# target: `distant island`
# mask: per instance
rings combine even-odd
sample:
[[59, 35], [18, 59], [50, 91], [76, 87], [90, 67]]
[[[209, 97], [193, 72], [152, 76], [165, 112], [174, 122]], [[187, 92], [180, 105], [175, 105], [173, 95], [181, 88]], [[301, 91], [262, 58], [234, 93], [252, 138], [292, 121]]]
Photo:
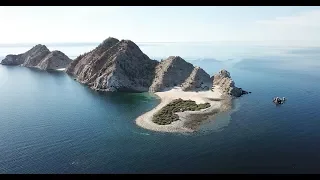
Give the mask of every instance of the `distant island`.
[[65, 68], [65, 72], [81, 83], [86, 85], [92, 89], [99, 91], [126, 92], [150, 92], [155, 94], [161, 99], [161, 103], [152, 110], [140, 116], [136, 120], [136, 124], [149, 130], [169, 132], [191, 132], [197, 129], [198, 124], [194, 122], [200, 121], [210, 114], [230, 109], [231, 99], [249, 93], [236, 86], [228, 71], [222, 70], [217, 74], [211, 77], [201, 67], [195, 67], [190, 63], [178, 56], [171, 56], [164, 60], [159, 61], [150, 59], [147, 55], [145, 55], [135, 43], [129, 40], [120, 40], [110, 37], [105, 40], [96, 48], [79, 56], [72, 61], [60, 51], [55, 51], [51, 52], [43, 45], [37, 45], [25, 53], [17, 55], [7, 55], [1, 62], [2, 65], [18, 65], [28, 67], [33, 67], [45, 70], [57, 70]]
[[44, 70], [54, 70], [66, 68], [66, 66], [70, 64], [72, 60], [68, 58], [65, 54], [59, 51], [54, 51], [50, 52], [50, 50], [44, 45], [38, 44], [32, 48], [28, 51], [24, 53], [16, 55], [12, 55], [12, 54], [6, 56], [1, 62], [2, 65], [18, 65], [27, 67], [31, 67], [38, 68]]

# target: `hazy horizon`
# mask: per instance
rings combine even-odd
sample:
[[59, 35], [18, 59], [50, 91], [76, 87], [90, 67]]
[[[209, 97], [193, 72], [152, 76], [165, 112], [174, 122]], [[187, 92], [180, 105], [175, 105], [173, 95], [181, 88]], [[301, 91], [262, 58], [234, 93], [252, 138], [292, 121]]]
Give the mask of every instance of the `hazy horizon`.
[[[239, 45], [260, 46], [272, 46], [277, 47], [275, 46], [297, 47], [320, 47], [320, 41], [300, 41], [296, 40], [280, 41], [271, 41], [273, 42], [267, 41], [231, 41], [225, 40], [227, 41], [183, 41], [161, 42], [144, 42], [134, 41], [137, 45], [154, 44], [194, 44], [192, 45], [199, 44], [205, 44], [226, 45]], [[31, 47], [40, 44], [52, 46], [94, 46], [98, 45], [103, 42], [106, 38], [98, 42], [55, 42], [41, 43], [37, 42], [15, 43], [1, 43], [0, 41], [0, 47]], [[132, 40], [130, 39], [124, 39], [127, 40]], [[287, 43], [290, 42], [290, 44]], [[118, 39], [121, 40], [123, 39]]]
[[98, 44], [108, 37], [114, 37], [120, 39], [129, 39], [137, 43], [171, 43], [176, 42], [180, 43], [209, 42], [247, 43], [288, 46], [320, 46], [320, 34], [318, 33], [320, 29], [320, 10], [319, 6], [309, 6], [297, 7], [293, 6], [271, 7], [254, 7], [250, 6], [228, 7], [144, 7], [92, 7], [8, 7], [1, 6], [0, 9], [0, 23], [6, 26], [0, 35], [0, 44], [39, 44], [62, 43], [91, 43]]

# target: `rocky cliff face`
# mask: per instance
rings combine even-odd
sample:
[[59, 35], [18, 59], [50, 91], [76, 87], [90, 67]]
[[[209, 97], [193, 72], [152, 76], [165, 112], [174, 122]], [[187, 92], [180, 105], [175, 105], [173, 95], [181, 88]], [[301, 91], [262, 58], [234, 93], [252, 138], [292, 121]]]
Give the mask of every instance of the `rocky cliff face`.
[[66, 68], [72, 61], [72, 60], [68, 58], [65, 54], [59, 51], [52, 51], [43, 59], [40, 62], [36, 67], [37, 67], [44, 70], [48, 70], [57, 69]]
[[8, 55], [1, 61], [2, 66], [3, 65], [11, 65], [16, 66], [14, 65], [19, 65], [23, 64], [24, 60], [21, 56], [22, 55], [10, 55], [12, 54]]
[[110, 37], [109, 37], [95, 49], [78, 57], [67, 67], [66, 72], [74, 77], [80, 82], [89, 86], [90, 88], [101, 91], [119, 91], [142, 92], [150, 91], [153, 92], [162, 91], [177, 86], [181, 86], [183, 90], [187, 91], [196, 90], [208, 90], [212, 85], [212, 81], [207, 73], [199, 67], [195, 67], [178, 56], [172, 56], [160, 62], [152, 60], [140, 50], [136, 44], [129, 40], [120, 40]]
[[238, 97], [245, 92], [239, 88], [235, 87], [229, 72], [222, 70], [219, 74], [214, 76], [214, 80], [202, 69], [199, 67], [195, 67], [178, 56], [172, 56], [160, 62], [152, 60], [140, 50], [140, 49], [136, 44], [129, 40], [120, 40], [110, 37], [96, 48], [91, 51], [77, 57], [74, 61], [70, 63], [66, 70], [67, 74], [74, 76], [76, 80], [89, 86], [90, 88], [101, 91], [119, 91], [140, 92], [144, 92], [148, 91], [153, 92], [168, 90], [176, 86], [180, 86], [185, 91], [190, 91], [209, 90], [213, 84], [221, 86], [221, 87], [225, 93]]
[[60, 51], [56, 51], [50, 52], [48, 48], [46, 46], [38, 44], [26, 52], [18, 55], [8, 55], [2, 60], [1, 64], [6, 65], [19, 65], [27, 67], [34, 67], [39, 68], [45, 70], [50, 69], [54, 69], [65, 68], [71, 61], [68, 57], [61, 52]]
[[171, 88], [175, 86], [179, 86], [185, 91], [204, 90], [208, 90], [212, 85], [212, 81], [209, 75], [204, 70], [199, 67], [195, 67], [190, 63], [186, 62], [185, 60], [178, 56], [171, 56], [165, 60], [161, 61], [156, 68], [155, 78], [152, 84], [149, 89], [149, 91], [154, 92], [166, 90]]
[[181, 86], [184, 91], [191, 91], [195, 90], [198, 91], [205, 90], [209, 90], [212, 85], [212, 79], [211, 79], [209, 74], [207, 74], [204, 70], [199, 67], [195, 67], [188, 78], [185, 81]]
[[166, 90], [175, 86], [181, 86], [181, 85], [190, 75], [194, 68], [195, 67], [191, 64], [182, 59], [181, 57], [177, 56], [171, 56], [165, 60], [161, 61], [157, 66], [155, 72], [155, 77], [149, 89], [152, 92], [154, 92]]
[[48, 48], [44, 45], [42, 45], [38, 44], [30, 50], [23, 54], [22, 55], [22, 56], [24, 60], [24, 64], [23, 62], [22, 66], [29, 67], [36, 67], [46, 56], [50, 54], [50, 52]]
[[73, 60], [67, 68], [66, 71], [67, 74], [78, 76], [84, 68], [86, 66], [97, 59], [101, 58], [102, 54], [110, 48], [119, 42], [119, 40], [111, 37], [109, 37], [109, 38], [103, 41], [98, 47], [91, 51], [83, 54], [79, 56], [74, 60]]
[[34, 67], [45, 70], [66, 68], [66, 73], [75, 77], [80, 82], [89, 86], [90, 88], [101, 91], [116, 91], [139, 92], [155, 92], [167, 90], [179, 85], [183, 91], [195, 91], [208, 90], [213, 85], [217, 85], [221, 87], [222, 91], [226, 94], [238, 97], [247, 92], [236, 86], [228, 71], [222, 70], [211, 78], [204, 70], [199, 67], [195, 67], [178, 56], [171, 56], [160, 62], [151, 59], [141, 51], [139, 47], [133, 42], [129, 40], [120, 40], [110, 37], [97, 47], [91, 51], [81, 55], [72, 61], [66, 55], [59, 51], [55, 51], [51, 52], [46, 46], [38, 44], [28, 51], [22, 54], [14, 55], [8, 55], [2, 60], [1, 64], [6, 65], [19, 65], [27, 67]]
[[66, 72], [71, 75], [75, 76], [78, 81], [87, 85], [96, 90], [105, 91], [119, 91], [142, 92], [148, 91], [154, 77], [155, 72], [155, 68], [158, 62], [150, 59], [147, 55], [144, 54], [136, 44], [129, 40], [122, 40], [120, 41], [114, 38], [108, 38], [94, 50], [79, 57], [67, 68]]
[[248, 93], [240, 88], [236, 87], [234, 82], [231, 77], [229, 72], [223, 69], [224, 70], [219, 71], [219, 73], [213, 76], [213, 86], [218, 85], [225, 94], [230, 95], [235, 97], [239, 97], [244, 94], [246, 94]]

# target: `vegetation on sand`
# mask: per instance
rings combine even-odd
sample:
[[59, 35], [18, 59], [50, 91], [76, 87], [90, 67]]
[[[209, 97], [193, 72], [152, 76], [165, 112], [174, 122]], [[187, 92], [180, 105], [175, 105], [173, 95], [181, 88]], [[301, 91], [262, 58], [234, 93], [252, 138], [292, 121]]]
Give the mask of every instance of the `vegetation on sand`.
[[176, 112], [193, 111], [197, 111], [210, 107], [210, 103], [198, 104], [195, 103], [197, 102], [190, 100], [183, 100], [180, 98], [174, 100], [164, 107], [157, 113], [154, 115], [152, 121], [157, 124], [162, 125], [166, 125], [178, 120], [179, 120], [179, 117], [176, 113], [175, 115]]

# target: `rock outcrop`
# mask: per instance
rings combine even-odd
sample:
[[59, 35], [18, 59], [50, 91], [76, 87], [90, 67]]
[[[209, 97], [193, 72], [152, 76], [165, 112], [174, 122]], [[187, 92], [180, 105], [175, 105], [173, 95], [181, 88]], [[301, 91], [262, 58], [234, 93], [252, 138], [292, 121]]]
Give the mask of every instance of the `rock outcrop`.
[[67, 57], [65, 54], [59, 51], [52, 51], [43, 59], [40, 62], [36, 67], [37, 67], [44, 70], [49, 70], [65, 68], [73, 61]]
[[66, 55], [59, 51], [55, 51], [51, 52], [50, 51], [45, 45], [38, 44], [26, 52], [21, 54], [15, 55], [8, 55], [2, 60], [1, 64], [4, 65], [19, 65], [27, 67], [34, 67], [39, 68], [44, 70], [53, 69], [65, 68], [71, 61]]
[[183, 91], [194, 91], [194, 90], [198, 91], [205, 90], [209, 90], [212, 85], [212, 79], [211, 79], [209, 74], [207, 74], [204, 70], [199, 67], [195, 67], [188, 78], [186, 80], [181, 86]]
[[213, 76], [213, 86], [218, 85], [225, 94], [230, 95], [235, 97], [239, 97], [244, 94], [246, 94], [248, 93], [240, 88], [236, 87], [234, 82], [231, 77], [229, 72], [223, 69], [224, 70], [219, 71], [219, 73]]
[[1, 62], [2, 65], [13, 65], [11, 66], [19, 65], [23, 64], [24, 60], [21, 56], [22, 55], [15, 55], [9, 54], [11, 55], [7, 55]]
[[117, 43], [119, 42], [119, 40], [111, 37], [109, 37], [109, 38], [103, 41], [98, 47], [91, 51], [83, 54], [79, 56], [74, 60], [73, 60], [67, 68], [66, 71], [66, 73], [77, 76], [78, 75], [80, 74], [84, 67], [84, 66], [88, 65], [91, 61], [96, 61], [94, 60], [100, 58], [102, 54]]
[[46, 46], [39, 44], [35, 46], [25, 53], [16, 55], [7, 55], [1, 62], [2, 65], [19, 65], [27, 67], [34, 67], [45, 70], [66, 68], [66, 73], [74, 77], [78, 81], [89, 86], [90, 88], [101, 91], [150, 92], [156, 92], [168, 90], [179, 85], [183, 91], [197, 91], [206, 90], [215, 85], [219, 85], [225, 94], [237, 97], [249, 93], [236, 86], [228, 71], [222, 70], [211, 78], [204, 70], [199, 67], [195, 67], [190, 63], [178, 56], [171, 56], [160, 62], [151, 59], [141, 51], [139, 47], [133, 42], [129, 40], [120, 40], [110, 37], [105, 40], [97, 47], [91, 51], [83, 54], [79, 56], [73, 61], [60, 51], [50, 51]]
[[171, 56], [165, 60], [161, 61], [156, 68], [155, 78], [152, 84], [149, 89], [149, 91], [154, 92], [166, 90], [176, 86], [180, 86], [184, 91], [191, 91], [208, 90], [212, 85], [212, 81], [209, 74], [207, 74], [204, 70], [199, 67], [195, 67], [190, 63], [186, 62], [185, 60], [178, 56]]
[[69, 74], [74, 76], [80, 82], [86, 84], [93, 89], [101, 91], [118, 91], [141, 92], [147, 92], [154, 78], [155, 68], [159, 62], [155, 60], [151, 60], [148, 56], [144, 54], [136, 44], [129, 40], [122, 40], [120, 41], [114, 38], [108, 38], [94, 50], [79, 57], [69, 65], [66, 71]]
[[36, 67], [46, 56], [50, 54], [50, 50], [44, 45], [41, 45], [39, 44], [37, 45], [22, 55], [22, 56], [24, 60], [24, 64], [23, 62], [22, 66], [29, 67]]
[[185, 82], [192, 72], [194, 68], [192, 64], [187, 62], [180, 57], [178, 56], [170, 56], [170, 57], [164, 60], [163, 60], [157, 65], [155, 73], [155, 77], [148, 91], [155, 92], [166, 90], [175, 86], [181, 86], [183, 82]]
[[205, 71], [198, 67], [196, 67], [177, 56], [171, 56], [165, 60], [159, 62], [155, 60], [151, 60], [148, 56], [144, 54], [136, 44], [129, 40], [120, 40], [110, 37], [96, 48], [91, 51], [79, 56], [67, 67], [66, 72], [70, 75], [74, 76], [76, 80], [89, 86], [90, 88], [101, 91], [119, 91], [142, 92], [148, 91], [153, 92], [162, 91], [175, 86], [181, 86], [183, 90], [190, 91], [195, 89], [200, 90], [208, 89], [213, 85], [209, 75]]

